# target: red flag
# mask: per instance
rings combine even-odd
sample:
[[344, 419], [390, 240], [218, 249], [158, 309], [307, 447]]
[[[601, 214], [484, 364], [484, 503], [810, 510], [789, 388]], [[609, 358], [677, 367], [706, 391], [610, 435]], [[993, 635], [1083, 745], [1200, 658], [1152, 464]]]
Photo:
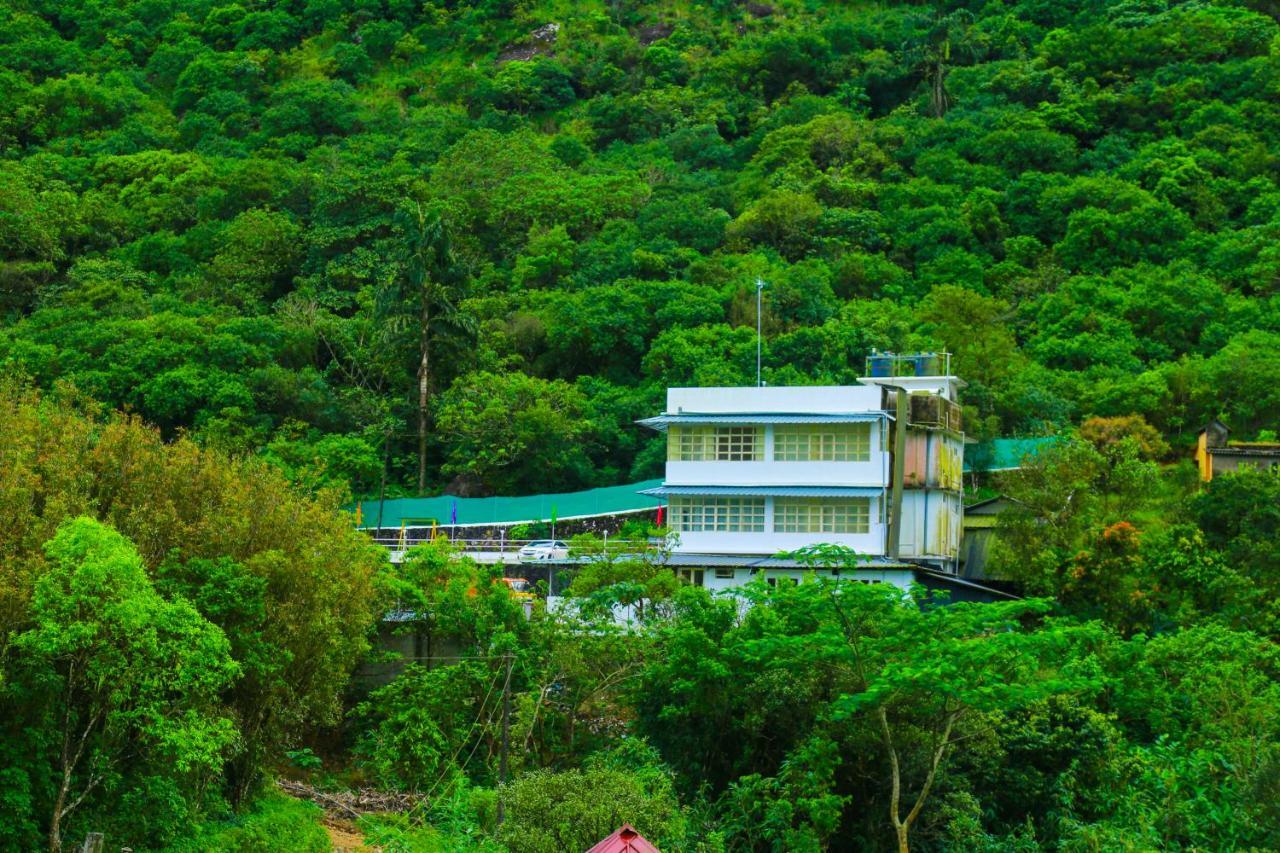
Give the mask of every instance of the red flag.
[[657, 510], [656, 522], [656, 526], [660, 527], [663, 526], [664, 517], [665, 505], [660, 505]]

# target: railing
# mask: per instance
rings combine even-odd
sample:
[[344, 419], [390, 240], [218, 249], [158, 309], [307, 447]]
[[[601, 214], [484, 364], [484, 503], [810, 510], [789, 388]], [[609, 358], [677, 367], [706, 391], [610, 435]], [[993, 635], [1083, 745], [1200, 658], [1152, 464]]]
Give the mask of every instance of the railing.
[[866, 360], [865, 375], [874, 378], [919, 376], [951, 376], [951, 354], [946, 352], [932, 352], [903, 354], [887, 352], [873, 352]]
[[[515, 557], [522, 548], [535, 542], [552, 541], [545, 539], [466, 538], [452, 538], [438, 536], [463, 552]], [[607, 538], [582, 546], [576, 546], [569, 540], [554, 540], [566, 542], [573, 556], [592, 556], [608, 553], [613, 555], [645, 551], [653, 547], [651, 540], [635, 540]], [[429, 534], [416, 536], [413, 531], [405, 530], [394, 536], [373, 536], [371, 541], [394, 552], [401, 552], [431, 541]]]
[[963, 432], [962, 409], [955, 403], [936, 394], [928, 393], [914, 393], [910, 395], [909, 423], [914, 426], [948, 430], [958, 433]]

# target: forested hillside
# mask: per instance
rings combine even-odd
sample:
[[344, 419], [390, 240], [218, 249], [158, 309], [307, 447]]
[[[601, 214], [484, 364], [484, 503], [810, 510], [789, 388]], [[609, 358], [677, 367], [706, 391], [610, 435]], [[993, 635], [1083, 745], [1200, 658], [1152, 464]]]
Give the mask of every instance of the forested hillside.
[[84, 393], [218, 450], [260, 452], [303, 484], [348, 483], [356, 494], [376, 492], [387, 453], [392, 490], [509, 493], [600, 485], [654, 474], [661, 450], [630, 423], [659, 409], [666, 385], [754, 381], [755, 279], [764, 279], [765, 378], [772, 383], [850, 382], [871, 348], [946, 347], [957, 354], [975, 435], [1048, 433], [1092, 415], [1143, 415], [1182, 452], [1203, 420], [1218, 415], [1245, 437], [1280, 420], [1280, 46], [1273, 2], [1006, 2], [926, 5], [795, 2], [410, 2], [406, 0], [287, 0], [279, 2], [8, 0], [0, 26], [0, 364], [44, 387], [68, 379]]
[[[1186, 459], [1199, 426], [1217, 416], [1237, 439], [1273, 439], [1280, 421], [1280, 8], [1273, 0], [992, 0], [986, 4], [489, 0], [0, 0], [0, 851], [71, 850], [101, 832], [108, 851], [327, 851], [342, 838], [394, 853], [584, 850], [626, 820], [668, 852], [1280, 850], [1280, 475], [1226, 465], [1205, 483]], [[785, 556], [813, 572], [759, 573], [729, 594], [683, 583], [667, 562], [665, 530], [634, 519], [613, 539], [574, 538], [555, 606], [467, 557], [442, 538], [389, 559], [339, 510], [353, 495], [549, 493], [656, 476], [665, 457], [661, 440], [632, 423], [661, 409], [666, 386], [755, 382], [757, 281], [763, 281], [764, 377], [770, 384], [851, 383], [872, 350], [949, 350], [963, 379], [968, 436], [1055, 436], [1019, 468], [965, 483], [1008, 500], [986, 526], [992, 599], [970, 604], [863, 575], [866, 555], [819, 543]]]

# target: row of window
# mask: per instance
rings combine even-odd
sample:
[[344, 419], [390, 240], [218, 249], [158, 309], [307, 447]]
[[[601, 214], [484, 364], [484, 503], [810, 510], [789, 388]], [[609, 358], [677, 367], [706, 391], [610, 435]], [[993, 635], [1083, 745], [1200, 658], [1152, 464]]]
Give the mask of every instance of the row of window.
[[[700, 587], [705, 585], [705, 570], [698, 568], [682, 568], [676, 570], [679, 578], [684, 582]], [[765, 581], [770, 587], [775, 587], [781, 582], [789, 582], [793, 585], [800, 584], [800, 578], [793, 575], [776, 575], [768, 574]], [[734, 568], [716, 568], [713, 575], [718, 579], [736, 579], [736, 573]], [[870, 578], [856, 578], [848, 577], [849, 580], [868, 585], [882, 583], [882, 579]], [[841, 577], [840, 569], [831, 569], [831, 575], [837, 578]], [[761, 570], [754, 568], [749, 570], [748, 574], [753, 576]]]
[[[778, 461], [869, 461], [871, 445], [871, 423], [866, 423], [815, 425], [780, 425], [774, 428], [773, 460]], [[758, 426], [671, 426], [668, 435], [668, 461], [761, 461], [764, 456], [764, 430]]]
[[[774, 498], [773, 531], [779, 533], [823, 533], [854, 534], [867, 533], [870, 529], [870, 498], [780, 498]], [[670, 527], [675, 532], [765, 532], [765, 499], [761, 497], [671, 497], [670, 502]]]

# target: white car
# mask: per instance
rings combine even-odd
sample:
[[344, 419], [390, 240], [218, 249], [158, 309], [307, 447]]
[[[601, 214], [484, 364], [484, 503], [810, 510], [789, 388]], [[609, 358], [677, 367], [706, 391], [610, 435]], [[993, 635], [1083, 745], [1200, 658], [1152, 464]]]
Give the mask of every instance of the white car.
[[531, 542], [520, 549], [518, 553], [518, 560], [523, 561], [560, 560], [568, 558], [569, 549], [565, 542], [557, 540], [544, 540]]

